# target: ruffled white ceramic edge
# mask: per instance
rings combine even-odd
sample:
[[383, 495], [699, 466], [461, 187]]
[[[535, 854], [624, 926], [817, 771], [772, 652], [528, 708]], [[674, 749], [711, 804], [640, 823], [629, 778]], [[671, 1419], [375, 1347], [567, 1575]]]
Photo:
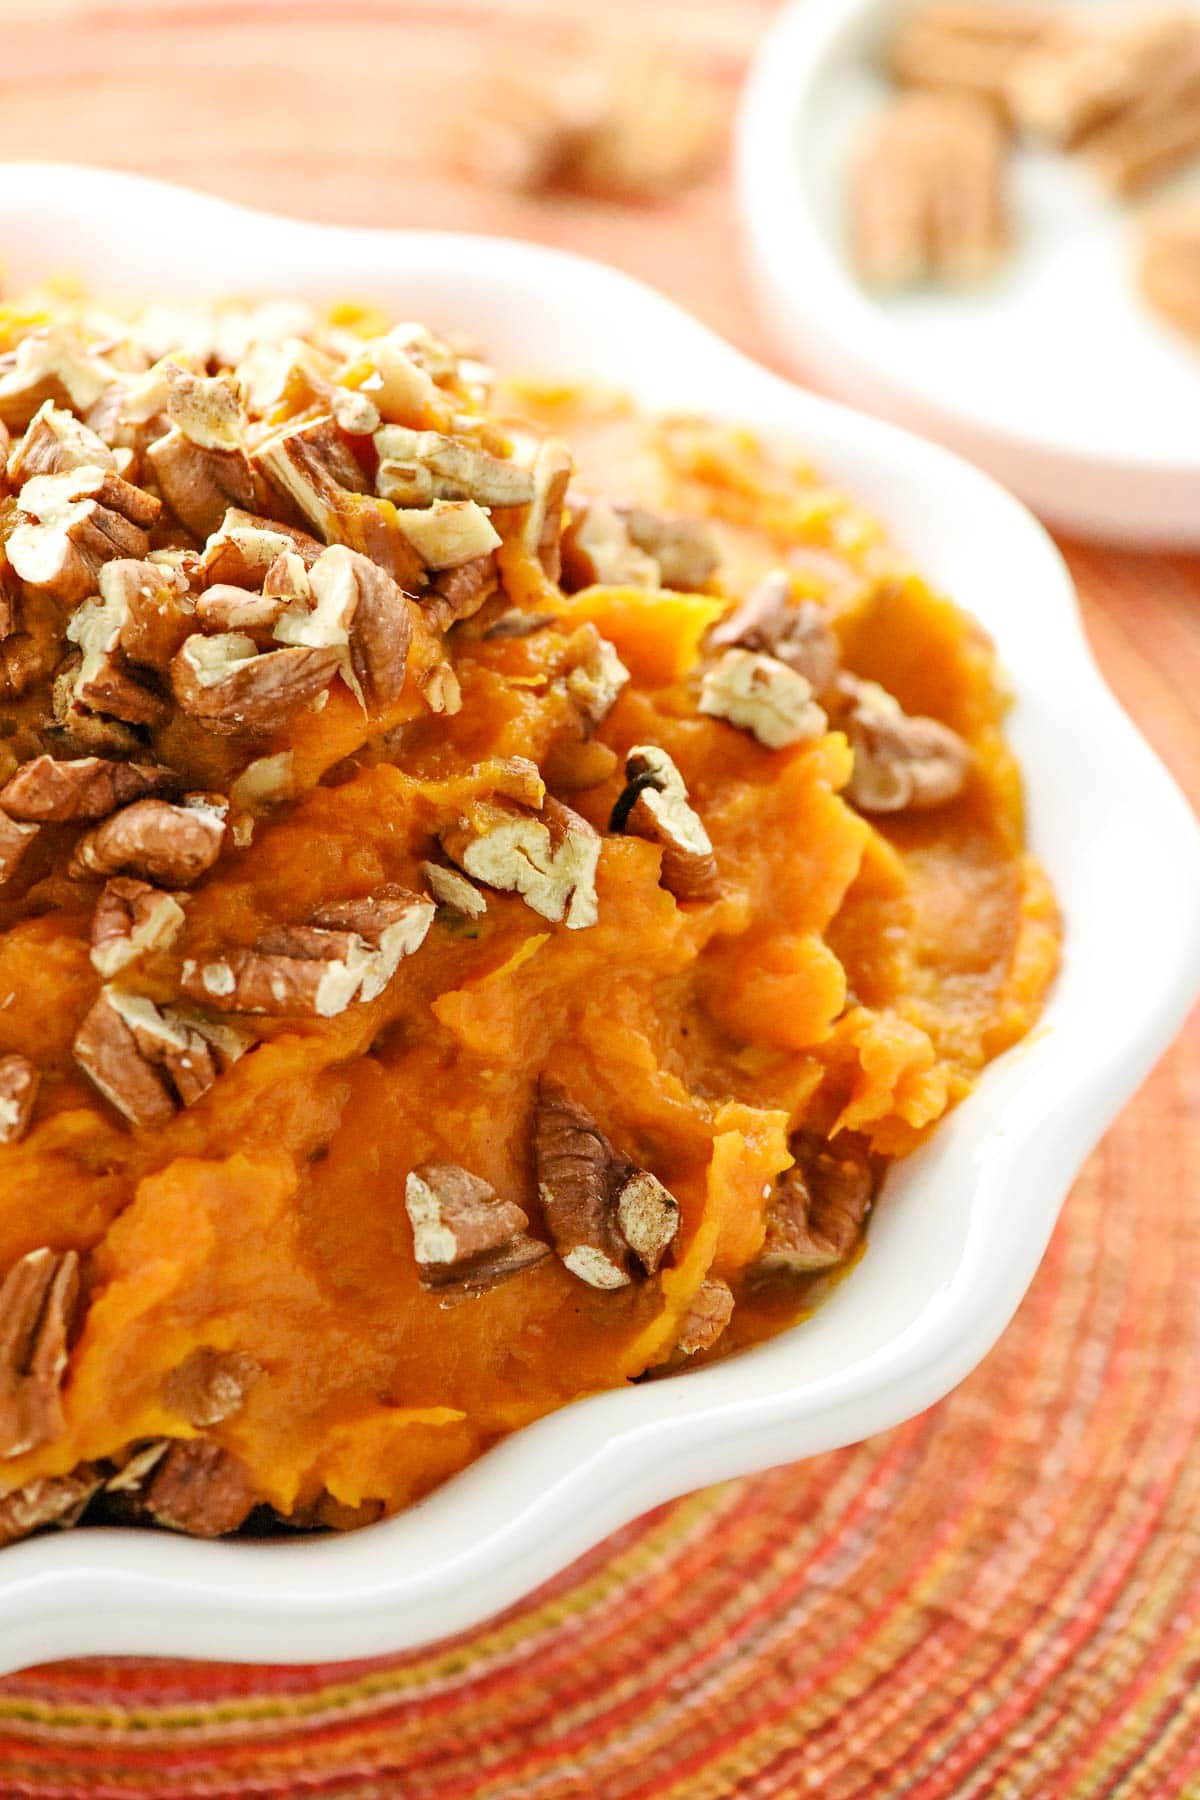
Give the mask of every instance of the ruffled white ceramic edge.
[[[954, 383], [939, 379], [936, 366], [909, 352], [909, 340], [894, 331], [885, 312], [854, 282], [821, 218], [816, 185], [805, 177], [805, 125], [838, 116], [829, 95], [839, 91], [846, 65], [869, 58], [871, 45], [895, 0], [788, 0], [762, 41], [742, 97], [737, 132], [737, 191], [752, 271], [766, 321], [788, 360], [815, 371], [839, 396], [914, 430], [926, 432], [992, 472], [1047, 518], [1066, 528], [1097, 537], [1200, 547], [1200, 455], [1159, 448], [1133, 429], [1123, 449], [1116, 433], [1100, 448], [1062, 412], [1019, 428], [991, 417]], [[1078, 304], [1086, 318], [1087, 290], [1081, 275]]]
[[104, 291], [361, 295], [486, 342], [501, 365], [599, 377], [627, 386], [647, 403], [746, 421], [807, 447], [818, 464], [888, 521], [918, 561], [994, 631], [1018, 695], [1011, 728], [1028, 773], [1031, 836], [1059, 888], [1068, 924], [1065, 969], [1044, 1021], [1026, 1043], [991, 1067], [976, 1093], [888, 1185], [863, 1263], [812, 1320], [735, 1362], [577, 1403], [523, 1431], [408, 1513], [361, 1534], [316, 1541], [205, 1544], [161, 1534], [98, 1529], [50, 1536], [0, 1551], [0, 1670], [71, 1654], [128, 1653], [297, 1661], [388, 1653], [466, 1628], [517, 1599], [633, 1515], [699, 1485], [854, 1442], [927, 1408], [976, 1365], [1001, 1332], [1032, 1278], [1067, 1187], [1082, 1159], [1176, 1031], [1200, 977], [1200, 849], [1182, 797], [1101, 682], [1085, 646], [1067, 573], [1036, 521], [989, 480], [934, 446], [809, 396], [742, 357], [656, 293], [597, 263], [518, 243], [453, 235], [343, 230], [254, 214], [199, 195], [119, 175], [53, 166], [0, 166], [0, 245], [12, 289], [49, 270], [76, 270]]

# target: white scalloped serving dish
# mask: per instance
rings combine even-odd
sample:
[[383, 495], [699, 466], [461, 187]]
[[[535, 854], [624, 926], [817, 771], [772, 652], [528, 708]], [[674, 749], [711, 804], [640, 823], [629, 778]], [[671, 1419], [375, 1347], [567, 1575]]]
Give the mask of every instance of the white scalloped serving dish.
[[582, 1401], [524, 1430], [409, 1512], [362, 1533], [314, 1541], [204, 1543], [152, 1532], [94, 1528], [47, 1536], [0, 1551], [0, 1671], [68, 1655], [105, 1652], [284, 1661], [347, 1658], [399, 1650], [469, 1627], [519, 1598], [630, 1517], [698, 1485], [827, 1450], [895, 1425], [940, 1398], [982, 1359], [1025, 1293], [1078, 1165], [1176, 1032], [1200, 978], [1200, 843], [1186, 803], [1103, 684], [1087, 650], [1067, 573], [1049, 538], [1014, 499], [942, 449], [808, 395], [745, 359], [662, 297], [604, 266], [520, 243], [442, 234], [347, 230], [258, 215], [199, 195], [119, 175], [56, 166], [0, 166], [0, 247], [11, 291], [50, 271], [76, 271], [102, 291], [167, 296], [224, 292], [364, 297], [485, 342], [500, 367], [595, 377], [624, 385], [650, 407], [696, 409], [790, 439], [890, 525], [921, 566], [993, 632], [1017, 694], [1010, 730], [1028, 777], [1030, 834], [1060, 893], [1067, 926], [1065, 966], [1040, 1028], [994, 1066], [926, 1148], [890, 1178], [863, 1261], [813, 1318], [751, 1353], [674, 1381], [646, 1384]]
[[[762, 40], [742, 98], [738, 134], [738, 200], [763, 313], [788, 361], [846, 400], [934, 438], [977, 462], [1057, 525], [1099, 537], [1200, 547], [1200, 443], [1193, 425], [1200, 405], [1200, 357], [1181, 335], [1154, 316], [1136, 292], [1135, 247], [1139, 210], [1110, 199], [1081, 160], [1021, 144], [1014, 155], [1011, 186], [1017, 228], [1014, 255], [994, 279], [973, 290], [933, 287], [884, 296], [868, 292], [854, 278], [847, 251], [846, 181], [857, 138], [888, 92], [876, 69], [878, 47], [905, 0], [788, 0]], [[1173, 192], [1200, 189], [1200, 165], [1176, 177]], [[1072, 5], [1111, 6], [1111, 0], [1072, 0]]]

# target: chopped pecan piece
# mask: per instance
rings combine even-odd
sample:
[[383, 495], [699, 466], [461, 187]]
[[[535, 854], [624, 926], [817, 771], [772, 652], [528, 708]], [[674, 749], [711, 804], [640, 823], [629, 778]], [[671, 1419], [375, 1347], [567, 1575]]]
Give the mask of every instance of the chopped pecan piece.
[[496, 576], [494, 556], [489, 554], [476, 557], [454, 568], [436, 573], [422, 601], [422, 609], [431, 630], [444, 633], [452, 624], [471, 617], [479, 611], [495, 590]]
[[185, 963], [182, 980], [183, 992], [223, 1011], [284, 1016], [337, 1016], [355, 1000], [372, 1001], [383, 991], [403, 959], [421, 947], [436, 910], [430, 899], [389, 884], [363, 899], [331, 904], [318, 910], [309, 925], [279, 927], [262, 935], [253, 949], [232, 949], [223, 957], [205, 964]]
[[139, 1509], [158, 1525], [201, 1538], [216, 1538], [239, 1529], [259, 1500], [247, 1470], [237, 1457], [217, 1444], [202, 1439], [173, 1441], [140, 1492]]
[[562, 584], [570, 591], [596, 584], [656, 588], [661, 585], [660, 569], [656, 558], [633, 542], [626, 519], [619, 509], [606, 500], [595, 498], [572, 503], [570, 522], [562, 540]]
[[69, 333], [56, 327], [29, 334], [19, 342], [11, 355], [0, 358], [0, 422], [11, 430], [24, 430], [46, 400], [81, 413], [86, 412], [116, 380], [116, 371], [77, 342]]
[[254, 812], [280, 803], [292, 795], [294, 780], [294, 754], [285, 750], [274, 755], [258, 758], [247, 765], [231, 784], [229, 797], [232, 805], [238, 809]]
[[734, 1308], [734, 1297], [728, 1285], [720, 1279], [711, 1277], [704, 1280], [680, 1322], [680, 1332], [676, 1342], [676, 1349], [689, 1356], [711, 1347], [722, 1335], [730, 1322]]
[[867, 1152], [860, 1140], [844, 1138], [832, 1144], [805, 1132], [792, 1141], [797, 1162], [779, 1178], [768, 1208], [766, 1238], [755, 1269], [761, 1276], [807, 1274], [836, 1266], [847, 1258], [858, 1243], [875, 1193], [876, 1178]]
[[506, 639], [517, 639], [535, 635], [556, 623], [555, 614], [511, 608], [500, 614], [488, 624], [481, 634], [485, 640]]
[[93, 1465], [84, 1464], [66, 1476], [38, 1478], [0, 1499], [0, 1547], [16, 1542], [47, 1526], [69, 1528], [77, 1524], [102, 1485], [102, 1478]]
[[437, 905], [471, 920], [486, 914], [487, 900], [474, 884], [458, 871], [432, 862], [423, 862], [421, 866], [421, 873]]
[[1123, 196], [1138, 194], [1188, 161], [1200, 146], [1200, 32], [1193, 18], [1187, 40], [1174, 51], [1152, 78], [1144, 82], [1134, 101], [1091, 134], [1084, 146], [1088, 160], [1111, 189]]
[[549, 1247], [528, 1235], [529, 1218], [517, 1204], [502, 1199], [488, 1183], [453, 1164], [423, 1165], [408, 1173], [404, 1200], [413, 1231], [414, 1249], [421, 1287], [450, 1299], [482, 1294], [512, 1276], [549, 1258]]
[[75, 1251], [59, 1254], [46, 1247], [26, 1253], [10, 1270], [0, 1288], [0, 1459], [15, 1458], [55, 1438], [63, 1428], [61, 1389], [67, 1365], [68, 1343], [79, 1299], [79, 1262]]
[[435, 500], [428, 507], [395, 509], [401, 529], [426, 568], [440, 571], [457, 568], [495, 550], [501, 541], [486, 512], [475, 501], [449, 501]]
[[204, 631], [219, 634], [243, 634], [253, 637], [256, 643], [267, 638], [288, 606], [290, 597], [280, 593], [260, 593], [219, 582], [208, 588], [195, 602], [195, 619]]
[[627, 1286], [636, 1274], [655, 1274], [674, 1240], [679, 1218], [677, 1201], [655, 1177], [618, 1154], [593, 1117], [577, 1104], [560, 1081], [544, 1074], [539, 1078], [534, 1137], [539, 1195], [556, 1252], [568, 1270], [589, 1285], [603, 1290]]
[[152, 882], [182, 887], [191, 886], [213, 867], [221, 852], [225, 834], [226, 803], [207, 795], [185, 795], [179, 804], [156, 799], [139, 800], [117, 812], [78, 841], [68, 871], [76, 879], [130, 872]]
[[589, 735], [605, 721], [630, 678], [629, 673], [612, 644], [598, 633], [594, 625], [587, 624], [576, 633], [571, 646], [577, 657], [565, 678], [565, 688], [578, 710], [581, 722]]
[[720, 561], [719, 546], [711, 526], [702, 519], [664, 516], [638, 507], [620, 508], [628, 535], [635, 546], [655, 561], [659, 574], [659, 584], [670, 589], [692, 593], [701, 589], [714, 573]]
[[532, 466], [534, 494], [523, 529], [522, 540], [527, 550], [538, 559], [550, 580], [558, 581], [562, 565], [561, 543], [566, 495], [573, 469], [573, 462], [567, 446], [560, 440], [551, 438], [540, 442]]
[[971, 767], [971, 749], [955, 731], [935, 719], [906, 714], [896, 700], [877, 684], [842, 676], [842, 690], [851, 700], [849, 711], [837, 720], [845, 731], [854, 754], [853, 772], [845, 794], [863, 811], [885, 813], [933, 808], [952, 800], [962, 791]]
[[282, 553], [298, 554], [306, 566], [311, 566], [323, 548], [317, 539], [293, 527], [231, 507], [217, 528], [208, 536], [201, 562], [201, 572], [207, 583], [258, 589], [271, 566]]
[[806, 678], [817, 697], [831, 688], [840, 667], [840, 646], [822, 607], [811, 601], [794, 602], [789, 574], [783, 569], [772, 571], [710, 632], [708, 642], [713, 649], [739, 648], [773, 657]]
[[17, 488], [36, 475], [50, 475], [85, 466], [117, 472], [117, 458], [99, 436], [69, 412], [47, 400], [34, 416], [24, 436], [8, 456], [7, 469], [9, 481]]
[[894, 101], [878, 119], [863, 144], [854, 173], [852, 216], [855, 261], [863, 282], [883, 288], [903, 287], [935, 274], [954, 282], [973, 283], [991, 274], [1004, 255], [1010, 238], [1005, 182], [1007, 144], [995, 112], [981, 101], [949, 94], [913, 93]]
[[77, 608], [67, 623], [66, 638], [80, 648], [81, 660], [72, 678], [65, 669], [59, 672], [64, 685], [62, 702], [68, 709], [83, 708], [118, 718], [130, 725], [159, 723], [168, 709], [160, 696], [128, 670], [122, 648], [122, 637], [130, 623], [129, 585], [120, 579], [108, 586], [108, 593], [88, 600]]
[[60, 822], [102, 819], [132, 801], [178, 789], [179, 779], [171, 769], [158, 765], [140, 764], [93, 757], [58, 761], [46, 754], [24, 763], [0, 791], [0, 805], [9, 817], [22, 821], [49, 821]]
[[222, 1351], [203, 1345], [170, 1373], [164, 1391], [164, 1402], [169, 1409], [200, 1429], [211, 1427], [235, 1415], [242, 1408], [247, 1393], [264, 1372], [261, 1364], [249, 1354], [241, 1351]]
[[192, 441], [177, 425], [150, 445], [147, 455], [163, 497], [186, 528], [202, 539], [217, 530], [230, 508], [253, 511], [259, 499], [259, 491], [250, 462], [242, 449], [204, 447]]
[[0, 811], [0, 889], [14, 877], [40, 831], [40, 827], [35, 824], [19, 823]]
[[753, 734], [763, 746], [775, 749], [822, 736], [827, 727], [826, 714], [813, 698], [813, 688], [807, 678], [774, 657], [736, 648], [725, 651], [702, 677], [699, 712], [726, 721]]
[[403, 527], [407, 516], [369, 493], [366, 475], [329, 416], [283, 428], [258, 446], [253, 461], [273, 487], [293, 504], [326, 544], [345, 543], [365, 553], [407, 590], [416, 592], [422, 581], [421, 560]]
[[485, 886], [520, 894], [530, 908], [543, 917], [576, 930], [596, 924], [598, 913], [595, 882], [601, 840], [589, 823], [557, 801], [547, 797], [539, 815], [509, 800], [497, 799], [478, 802], [470, 814], [442, 832], [440, 840], [450, 859]]
[[10, 1144], [18, 1141], [25, 1135], [30, 1123], [40, 1080], [39, 1071], [29, 1059], [17, 1053], [0, 1056], [0, 1144]]
[[152, 553], [148, 560], [118, 559], [103, 566], [98, 579], [99, 594], [110, 619], [120, 622], [118, 640], [122, 654], [134, 663], [164, 668], [194, 625], [194, 605], [185, 568], [162, 560], [160, 553]]
[[297, 644], [260, 654], [252, 637], [238, 631], [209, 636], [195, 634], [187, 638], [171, 664], [171, 688], [182, 710], [210, 730], [223, 736], [268, 731], [282, 725], [299, 707], [315, 700], [329, 685], [342, 662], [342, 649]]
[[435, 500], [474, 500], [483, 507], [529, 505], [535, 492], [532, 472], [511, 461], [490, 454], [480, 446], [461, 438], [389, 424], [381, 427], [373, 436], [379, 459], [376, 481], [378, 493], [401, 504], [423, 505]]
[[9, 562], [20, 577], [31, 586], [48, 590], [67, 603], [79, 600], [94, 590], [101, 565], [116, 557], [145, 557], [149, 547], [147, 528], [158, 516], [160, 501], [105, 469], [87, 465], [55, 474], [34, 476], [24, 484], [18, 497], [18, 509], [27, 518], [12, 531], [6, 546]]
[[168, 388], [167, 415], [187, 440], [200, 448], [214, 450], [239, 450], [242, 445], [242, 417], [236, 389], [231, 378], [224, 376], [210, 378], [197, 376], [169, 362], [164, 369]]
[[52, 707], [56, 734], [64, 750], [73, 755], [95, 754], [107, 757], [134, 757], [146, 747], [128, 723], [92, 710], [81, 702], [78, 694], [84, 663], [82, 653], [76, 650], [70, 653], [57, 670], [51, 689]]
[[76, 1060], [102, 1094], [136, 1128], [150, 1128], [167, 1124], [179, 1107], [196, 1103], [249, 1045], [239, 1035], [180, 1009], [156, 1007], [150, 1000], [106, 985], [83, 1021], [73, 1045]]
[[610, 830], [635, 834], [662, 846], [661, 883], [680, 900], [702, 900], [712, 898], [716, 887], [717, 871], [712, 843], [701, 819], [691, 805], [683, 778], [671, 757], [658, 746], [646, 745], [631, 747], [625, 762], [626, 785], [613, 808]]
[[92, 922], [90, 955], [93, 966], [103, 979], [110, 980], [122, 970], [152, 951], [167, 947], [175, 940], [184, 923], [183, 907], [175, 896], [140, 880], [118, 877], [107, 881], [96, 907]]
[[284, 643], [347, 645], [349, 682], [366, 708], [379, 711], [393, 704], [404, 686], [412, 627], [407, 598], [393, 579], [368, 558], [340, 544], [325, 551], [312, 566], [309, 576], [314, 605], [310, 608], [298, 602], [283, 614], [274, 629], [275, 638]]

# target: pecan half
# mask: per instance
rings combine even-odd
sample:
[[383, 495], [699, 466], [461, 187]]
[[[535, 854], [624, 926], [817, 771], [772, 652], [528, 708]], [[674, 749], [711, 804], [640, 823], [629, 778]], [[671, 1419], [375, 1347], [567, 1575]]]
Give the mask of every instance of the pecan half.
[[73, 1046], [76, 1061], [108, 1101], [136, 1128], [152, 1128], [168, 1123], [179, 1107], [196, 1103], [248, 1046], [248, 1041], [222, 1027], [178, 1009], [157, 1007], [149, 1000], [108, 985], [101, 992], [77, 1032]]
[[154, 883], [182, 887], [191, 886], [213, 867], [221, 852], [225, 834], [226, 803], [207, 795], [185, 795], [179, 805], [154, 798], [136, 801], [104, 821], [78, 841], [67, 872], [76, 879], [129, 872]]
[[487, 900], [474, 884], [458, 871], [432, 862], [422, 862], [421, 873], [437, 905], [471, 920], [486, 914]]
[[520, 894], [533, 911], [553, 922], [563, 922], [572, 930], [595, 925], [598, 915], [595, 879], [601, 844], [600, 837], [584, 819], [551, 797], [546, 799], [539, 814], [503, 798], [478, 802], [469, 814], [441, 832], [441, 842], [449, 858], [485, 886]]
[[539, 1078], [534, 1128], [534, 1142], [539, 1195], [555, 1249], [568, 1270], [593, 1288], [614, 1289], [628, 1285], [635, 1274], [656, 1274], [677, 1233], [679, 1215], [677, 1201], [655, 1177], [618, 1154], [594, 1118], [573, 1100], [562, 1082], [544, 1074]]
[[63, 1427], [61, 1389], [67, 1366], [69, 1338], [79, 1299], [79, 1259], [75, 1252], [57, 1253], [45, 1247], [27, 1253], [9, 1272], [0, 1288], [0, 1459], [17, 1457], [57, 1436]]
[[201, 1430], [216, 1425], [233, 1416], [242, 1408], [247, 1393], [264, 1372], [262, 1366], [253, 1356], [241, 1351], [222, 1351], [202, 1345], [170, 1373], [164, 1389], [164, 1402], [167, 1408]]
[[474, 500], [482, 506], [517, 506], [530, 504], [534, 496], [534, 479], [531, 471], [511, 461], [493, 455], [470, 441], [431, 431], [417, 431], [391, 424], [383, 426], [373, 435], [379, 459], [376, 481], [378, 493], [400, 505], [424, 505], [434, 500]]
[[12, 450], [8, 458], [7, 469], [9, 479], [15, 488], [37, 475], [53, 474], [88, 465], [116, 472], [118, 463], [112, 451], [99, 436], [69, 412], [47, 400], [34, 416], [24, 436]]
[[171, 663], [171, 689], [181, 709], [213, 732], [223, 735], [269, 731], [284, 723], [300, 706], [310, 703], [329, 686], [343, 659], [339, 647], [314, 647], [298, 644], [260, 653], [252, 637], [240, 632], [227, 632], [212, 636], [195, 634], [187, 638]]
[[11, 566], [28, 585], [46, 590], [67, 603], [79, 600], [94, 590], [101, 565], [116, 557], [144, 558], [149, 548], [148, 529], [160, 512], [160, 501], [111, 472], [87, 464], [55, 474], [34, 476], [22, 486], [17, 506], [25, 518], [9, 535], [6, 547]]
[[631, 747], [625, 762], [626, 785], [613, 808], [610, 830], [632, 833], [662, 846], [661, 885], [683, 900], [711, 899], [717, 886], [717, 870], [712, 844], [703, 822], [690, 803], [685, 782], [672, 758], [658, 746], [644, 745]]
[[421, 1287], [450, 1299], [480, 1295], [512, 1276], [545, 1261], [551, 1253], [548, 1246], [528, 1236], [529, 1218], [517, 1204], [501, 1198], [488, 1183], [453, 1164], [422, 1165], [408, 1173], [404, 1200], [413, 1231], [414, 1249]]
[[711, 1347], [722, 1335], [730, 1322], [734, 1308], [734, 1297], [726, 1282], [711, 1277], [704, 1280], [680, 1322], [680, 1331], [676, 1343], [676, 1349], [689, 1357]]
[[773, 657], [737, 648], [726, 651], [702, 676], [699, 711], [750, 732], [763, 746], [774, 749], [821, 737], [827, 728], [826, 714], [814, 699], [812, 686], [805, 676]]
[[842, 689], [851, 699], [850, 711], [838, 719], [854, 752], [854, 765], [845, 796], [863, 811], [883, 813], [929, 809], [949, 802], [962, 791], [971, 768], [971, 749], [953, 729], [931, 718], [906, 714], [894, 697], [874, 683], [843, 676]]
[[24, 821], [49, 821], [60, 822], [102, 819], [133, 800], [177, 790], [180, 780], [170, 768], [91, 757], [59, 761], [45, 754], [22, 765], [0, 792], [0, 805], [9, 817]]
[[573, 462], [567, 446], [560, 440], [551, 438], [543, 441], [538, 447], [532, 466], [534, 493], [522, 533], [522, 540], [526, 549], [537, 558], [551, 581], [558, 581], [562, 566], [561, 542], [567, 490], [573, 470]]
[[40, 1081], [39, 1071], [27, 1057], [17, 1053], [0, 1056], [0, 1145], [18, 1142], [26, 1133], [30, 1123]]
[[84, 1464], [66, 1476], [38, 1478], [0, 1499], [0, 1547], [19, 1541], [48, 1526], [71, 1528], [79, 1522], [91, 1501], [102, 1486], [103, 1478], [94, 1465]]
[[812, 601], [793, 602], [790, 576], [782, 569], [770, 572], [709, 634], [708, 643], [714, 649], [740, 648], [775, 658], [806, 678], [816, 696], [824, 694], [834, 682], [840, 666], [840, 646], [822, 607]]
[[41, 827], [35, 824], [16, 822], [0, 811], [0, 889], [16, 876], [21, 864], [39, 834]]
[[93, 966], [103, 979], [109, 980], [150, 952], [167, 947], [177, 938], [185, 919], [183, 908], [175, 896], [141, 880], [118, 877], [107, 881], [96, 906], [92, 921], [90, 957]]
[[140, 1491], [138, 1510], [160, 1526], [201, 1538], [216, 1538], [239, 1529], [259, 1500], [246, 1467], [230, 1451], [203, 1439], [173, 1441]]
[[805, 1132], [792, 1141], [796, 1163], [779, 1178], [768, 1208], [765, 1244], [755, 1267], [756, 1273], [767, 1276], [809, 1274], [836, 1266], [847, 1258], [858, 1243], [875, 1194], [876, 1180], [869, 1156], [861, 1140], [842, 1137], [832, 1144]]

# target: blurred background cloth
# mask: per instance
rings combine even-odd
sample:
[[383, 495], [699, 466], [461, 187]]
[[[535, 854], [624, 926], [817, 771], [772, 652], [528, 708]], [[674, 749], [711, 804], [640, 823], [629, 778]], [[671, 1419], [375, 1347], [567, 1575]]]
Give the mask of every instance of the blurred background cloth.
[[[1200, 1796], [1200, 1021], [1196, 1017], [1077, 1182], [1037, 1282], [999, 1348], [951, 1398], [910, 1424], [859, 1447], [687, 1498], [626, 1529], [498, 1623], [425, 1652], [356, 1666], [272, 1670], [107, 1660], [60, 1665], [0, 1681], [0, 1797], [380, 1796], [410, 1800], [777, 1796], [1072, 1800]], [[603, 8], [541, 0], [348, 0], [10, 1], [0, 4], [0, 156], [101, 162], [193, 184], [254, 205], [348, 223], [488, 230], [585, 250], [653, 282], [748, 351], [771, 361], [742, 273], [727, 162], [719, 136], [690, 178], [655, 200], [515, 192], [465, 163], [458, 131], [483, 78], [617, 53], [650, 24], [727, 123], [770, 0], [608, 0]], [[1200, 803], [1200, 560], [1066, 544], [1094, 649], [1112, 685], [1189, 794]]]

